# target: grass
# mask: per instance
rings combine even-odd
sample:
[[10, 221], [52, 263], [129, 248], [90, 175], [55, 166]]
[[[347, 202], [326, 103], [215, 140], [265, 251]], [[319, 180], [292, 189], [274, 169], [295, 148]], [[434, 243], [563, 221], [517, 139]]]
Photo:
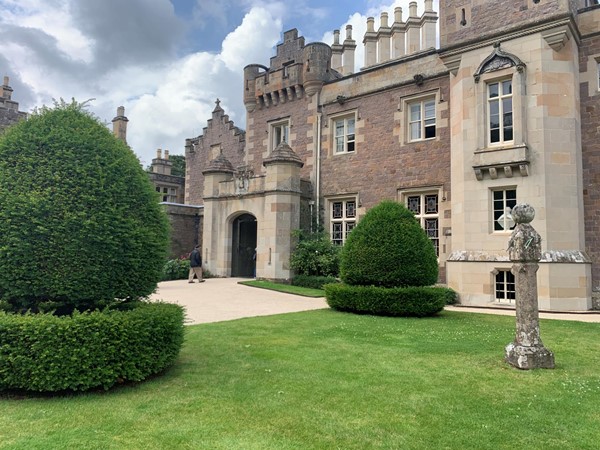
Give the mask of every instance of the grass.
[[325, 297], [325, 291], [321, 289], [315, 289], [274, 282], [263, 280], [251, 280], [239, 282], [239, 284], [261, 288], [309, 297]]
[[326, 310], [315, 311], [191, 326], [187, 328], [187, 340], [175, 367], [146, 383], [118, 388], [112, 391], [63, 397], [0, 398], [0, 449], [276, 449], [587, 449], [597, 448], [600, 441], [600, 345], [598, 324], [545, 320], [541, 324], [543, 342], [556, 353], [556, 370], [519, 371], [503, 363], [504, 346], [514, 338], [514, 318], [461, 312], [444, 312], [436, 318], [412, 319], [361, 316]]

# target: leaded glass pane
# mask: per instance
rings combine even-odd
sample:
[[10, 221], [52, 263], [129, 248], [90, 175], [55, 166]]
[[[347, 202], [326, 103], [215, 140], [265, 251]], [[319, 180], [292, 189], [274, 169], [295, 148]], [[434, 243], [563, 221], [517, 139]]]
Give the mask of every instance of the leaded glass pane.
[[355, 226], [355, 222], [346, 222], [346, 238], [348, 234]]
[[425, 213], [428, 214], [437, 214], [438, 212], [438, 197], [435, 193], [431, 195], [426, 195], [425, 198], [425, 206], [426, 208]]
[[346, 216], [347, 218], [351, 218], [355, 217], [356, 212], [355, 207], [355, 202], [353, 201], [350, 201], [346, 202]]
[[425, 230], [429, 238], [437, 238], [438, 236], [438, 219], [425, 219]]
[[332, 208], [333, 206], [332, 217], [335, 219], [339, 219], [343, 217], [343, 203], [341, 202], [334, 202]]
[[337, 223], [333, 223], [332, 226], [332, 242], [337, 245], [341, 245], [343, 242], [342, 229], [342, 225], [344, 225], [341, 222]]
[[421, 205], [420, 207], [421, 200], [421, 196], [411, 196], [407, 198], [407, 206], [409, 210], [415, 214], [420, 214], [421, 210]]

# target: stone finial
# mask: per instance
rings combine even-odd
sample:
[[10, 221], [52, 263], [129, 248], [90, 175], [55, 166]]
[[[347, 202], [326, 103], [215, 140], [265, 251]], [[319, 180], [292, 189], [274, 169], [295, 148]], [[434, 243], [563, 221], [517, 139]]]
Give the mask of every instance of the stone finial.
[[535, 216], [535, 209], [528, 204], [519, 204], [513, 208], [511, 214], [516, 224], [517, 224], [513, 232], [509, 241], [508, 250], [510, 260], [514, 262], [538, 262], [541, 258], [542, 254], [541, 247], [541, 238], [537, 231], [529, 224]]
[[210, 162], [206, 170], [202, 172], [203, 174], [212, 173], [228, 173], [233, 174], [235, 171], [233, 166], [229, 160], [224, 156], [222, 151], [217, 157]]
[[292, 163], [298, 165], [302, 167], [304, 164], [302, 160], [292, 149], [285, 141], [282, 141], [272, 152], [269, 158], [264, 159], [263, 164], [265, 166], [277, 163]]

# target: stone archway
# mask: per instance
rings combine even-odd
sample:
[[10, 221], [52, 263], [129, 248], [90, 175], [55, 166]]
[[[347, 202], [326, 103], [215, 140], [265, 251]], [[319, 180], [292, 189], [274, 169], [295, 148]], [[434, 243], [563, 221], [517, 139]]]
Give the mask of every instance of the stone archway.
[[239, 216], [232, 223], [232, 256], [231, 277], [255, 277], [257, 236], [257, 221], [255, 216], [246, 213]]

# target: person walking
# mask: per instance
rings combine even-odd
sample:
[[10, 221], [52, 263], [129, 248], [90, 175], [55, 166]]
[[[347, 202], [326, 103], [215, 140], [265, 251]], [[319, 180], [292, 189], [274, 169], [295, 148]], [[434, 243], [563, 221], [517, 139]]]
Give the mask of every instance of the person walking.
[[204, 282], [202, 270], [202, 259], [200, 251], [200, 246], [196, 245], [190, 255], [190, 267], [188, 281], [189, 283], [193, 283], [194, 277], [195, 275], [198, 279], [198, 283]]

